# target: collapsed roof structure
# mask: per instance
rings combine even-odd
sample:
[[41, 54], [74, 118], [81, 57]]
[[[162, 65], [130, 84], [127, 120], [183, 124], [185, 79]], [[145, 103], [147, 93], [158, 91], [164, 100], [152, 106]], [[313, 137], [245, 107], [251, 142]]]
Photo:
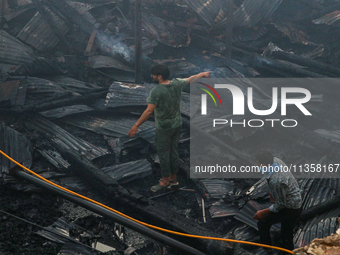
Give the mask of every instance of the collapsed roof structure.
[[[226, 1], [214, 0], [176, 1], [144, 0], [142, 16], [143, 84], [134, 84], [134, 66], [135, 42], [133, 25], [135, 9], [132, 1], [5, 0], [1, 6], [2, 20], [0, 34], [0, 61], [1, 73], [0, 96], [1, 123], [0, 130], [0, 149], [29, 168], [64, 186], [83, 194], [93, 192], [112, 199], [111, 205], [131, 216], [174, 230], [207, 236], [228, 237], [234, 236], [237, 240], [258, 241], [256, 221], [251, 218], [258, 209], [267, 206], [269, 201], [268, 190], [263, 180], [190, 179], [189, 158], [189, 142], [194, 134], [189, 134], [188, 121], [195, 114], [190, 109], [189, 90], [183, 93], [181, 108], [184, 124], [180, 142], [181, 164], [180, 182], [184, 190], [153, 196], [147, 192], [148, 186], [159, 178], [159, 164], [154, 143], [155, 126], [152, 120], [143, 124], [135, 138], [128, 138], [126, 134], [145, 108], [147, 95], [154, 86], [149, 79], [150, 68], [156, 63], [163, 63], [169, 66], [173, 77], [187, 77], [202, 70], [212, 70], [212, 77], [257, 78], [292, 77], [335, 78], [340, 76], [339, 47], [339, 1], [234, 0], [232, 61], [230, 66], [225, 66], [225, 27], [228, 22]], [[265, 147], [291, 164], [302, 164], [308, 162], [323, 164], [339, 160], [340, 155], [338, 110], [339, 83], [335, 80], [327, 86], [309, 86], [314, 95], [310, 109], [313, 113], [313, 119], [301, 119], [297, 128], [272, 130], [260, 128], [246, 132], [226, 126], [224, 137], [216, 137], [206, 124], [204, 131], [207, 138], [216, 139], [216, 147], [207, 149], [206, 154], [197, 157], [209, 156], [211, 151], [229, 159], [232, 164], [252, 164], [254, 152]], [[303, 213], [293, 241], [300, 248], [315, 239], [329, 236], [336, 228], [340, 209], [337, 204], [340, 185], [339, 179], [309, 178], [298, 179], [303, 196]], [[209, 254], [263, 254], [263, 251], [239, 245], [202, 240], [196, 241], [179, 238], [179, 240]], [[8, 174], [14, 164], [0, 156], [0, 173], [3, 183], [21, 190], [35, 189], [14, 181]], [[252, 83], [255, 92], [254, 101], [267, 106], [270, 102], [266, 87]], [[65, 242], [62, 252], [77, 251], [88, 248]], [[155, 242], [145, 239], [143, 244], [138, 244], [129, 254], [141, 250]], [[39, 234], [55, 241], [61, 239], [41, 232]], [[64, 228], [79, 228], [66, 221]], [[43, 169], [38, 162], [44, 162], [48, 167]], [[206, 213], [207, 223], [202, 216], [202, 209]], [[195, 121], [205, 123], [198, 116]], [[199, 103], [200, 97], [191, 97]]]

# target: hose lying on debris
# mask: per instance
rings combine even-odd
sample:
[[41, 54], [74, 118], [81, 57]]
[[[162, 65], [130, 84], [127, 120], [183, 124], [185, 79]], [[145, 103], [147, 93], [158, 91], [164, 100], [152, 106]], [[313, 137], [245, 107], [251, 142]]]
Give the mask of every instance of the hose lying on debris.
[[204, 239], [229, 242], [246, 244], [250, 245], [257, 246], [274, 249], [286, 252], [293, 255], [293, 252], [284, 248], [267, 245], [252, 242], [244, 241], [229, 239], [203, 236], [187, 234], [175, 231], [169, 230], [146, 223], [135, 219], [116, 210], [98, 202], [89, 198], [67, 189], [52, 182], [44, 178], [16, 161], [0, 150], [0, 153], [5, 157], [10, 160], [17, 165], [43, 181], [68, 193], [78, 197], [95, 204], [119, 215], [134, 222], [138, 223], [144, 226], [161, 231], [181, 236], [189, 237], [194, 238]]

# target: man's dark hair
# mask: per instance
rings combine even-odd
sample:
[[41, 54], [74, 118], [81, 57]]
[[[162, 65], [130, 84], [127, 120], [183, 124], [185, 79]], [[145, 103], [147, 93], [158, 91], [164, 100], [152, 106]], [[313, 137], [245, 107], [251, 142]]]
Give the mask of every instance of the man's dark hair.
[[274, 161], [274, 158], [272, 154], [268, 151], [259, 151], [256, 155], [256, 159], [258, 162], [264, 166], [273, 165]]
[[151, 70], [151, 74], [154, 75], [161, 75], [163, 80], [168, 80], [168, 79], [170, 75], [170, 71], [168, 67], [167, 66], [158, 64], [158, 65], [153, 66]]

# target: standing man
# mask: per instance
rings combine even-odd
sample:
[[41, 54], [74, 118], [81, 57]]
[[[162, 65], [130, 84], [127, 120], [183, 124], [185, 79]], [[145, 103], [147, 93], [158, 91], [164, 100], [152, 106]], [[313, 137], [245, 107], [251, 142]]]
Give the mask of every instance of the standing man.
[[139, 126], [143, 124], [150, 116], [155, 111], [155, 121], [156, 129], [155, 140], [157, 152], [159, 156], [162, 175], [162, 178], [158, 184], [151, 187], [151, 191], [156, 192], [170, 186], [178, 185], [177, 178], [179, 163], [178, 143], [182, 126], [182, 120], [180, 110], [181, 92], [187, 85], [200, 79], [201, 78], [210, 78], [210, 72], [203, 72], [184, 79], [175, 79], [169, 80], [170, 72], [167, 66], [163, 65], [155, 65], [151, 70], [151, 76], [154, 82], [159, 84], [158, 86], [152, 89], [147, 100], [148, 105], [146, 109], [139, 119], [130, 130], [128, 134], [132, 139], [138, 130]]
[[276, 158], [268, 151], [261, 151], [256, 154], [256, 162], [262, 171], [268, 183], [270, 192], [270, 199], [273, 203], [269, 208], [258, 211], [253, 218], [258, 221], [258, 226], [261, 243], [271, 245], [270, 228], [273, 224], [281, 222], [281, 235], [283, 248], [290, 250], [294, 250], [293, 237], [293, 229], [298, 220], [301, 213], [302, 200], [299, 186], [292, 173], [281, 171], [281, 170], [285, 165], [280, 159]]

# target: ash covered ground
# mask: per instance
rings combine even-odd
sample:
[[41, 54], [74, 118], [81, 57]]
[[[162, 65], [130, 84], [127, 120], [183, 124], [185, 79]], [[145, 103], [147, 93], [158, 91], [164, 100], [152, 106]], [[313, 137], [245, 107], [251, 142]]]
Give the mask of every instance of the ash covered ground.
[[[131, 145], [117, 152], [119, 138], [125, 142], [130, 125], [133, 124], [144, 110], [148, 89], [152, 87], [149, 70], [153, 64], [164, 63], [170, 67], [173, 77], [185, 77], [210, 69], [214, 78], [340, 78], [338, 1], [288, 1], [275, 0], [235, 1], [233, 46], [231, 66], [226, 65], [226, 1], [143, 1], [143, 76], [146, 87], [140, 88], [134, 83], [134, 2], [124, 1], [118, 4], [105, 1], [83, 1], [83, 3], [47, 0], [46, 1], [4, 1], [0, 44], [1, 84], [0, 87], [1, 129], [19, 137], [18, 133], [31, 143], [21, 151], [16, 151], [22, 144], [13, 149], [19, 158], [21, 153], [31, 153], [30, 169], [58, 183], [150, 224], [193, 234], [227, 237], [234, 239], [259, 242], [256, 224], [251, 218], [257, 208], [268, 205], [268, 191], [255, 179], [192, 180], [189, 178], [190, 148], [188, 139], [190, 137], [188, 126], [185, 126], [180, 145], [181, 169], [178, 177], [182, 188], [188, 191], [151, 194], [148, 188], [158, 182], [161, 176], [153, 142], [153, 120], [146, 124], [144, 140], [132, 141]], [[0, 254], [99, 254], [98, 250], [114, 248], [105, 254], [184, 254], [7, 174], [10, 163], [1, 160], [0, 206]], [[300, 126], [292, 130], [257, 129], [256, 132], [241, 133], [239, 129], [225, 128], [221, 134], [211, 133], [206, 137], [207, 142], [213, 135], [229, 147], [214, 145], [198, 153], [201, 160], [214, 154], [239, 165], [250, 159], [251, 162], [256, 151], [265, 148], [289, 164], [339, 162], [339, 91], [338, 83], [329, 86], [311, 86], [312, 93], [323, 96], [315, 99], [312, 106], [313, 118], [291, 116], [298, 119]], [[337, 198], [340, 190], [340, 183], [337, 179], [304, 178], [298, 181], [303, 192], [305, 214], [295, 230], [295, 246], [304, 246], [314, 238], [328, 236], [336, 227], [336, 218], [340, 215]], [[109, 184], [98, 177], [102, 169], [133, 161], [143, 162], [138, 166], [148, 175], [140, 177], [141, 172], [135, 173], [135, 179], [117, 184], [116, 180]], [[252, 246], [219, 247], [219, 244], [177, 237], [178, 240], [210, 254], [223, 254], [226, 249], [235, 255], [263, 254]], [[76, 149], [69, 154], [63, 143], [72, 140]], [[7, 137], [1, 133], [0, 149], [6, 149]], [[273, 231], [275, 246], [280, 244], [277, 229]], [[187, 122], [190, 115], [184, 105], [183, 117]], [[206, 223], [203, 218], [202, 197], [205, 202]], [[110, 186], [113, 183], [119, 192], [113, 192]], [[269, 94], [272, 92], [265, 87], [259, 88]], [[50, 153], [60, 160], [56, 163]], [[60, 233], [67, 233], [67, 237], [60, 237]], [[51, 229], [60, 231], [51, 235]], [[93, 168], [98, 175], [91, 175]], [[111, 128], [104, 125], [111, 122]], [[247, 192], [253, 186], [253, 192]]]

